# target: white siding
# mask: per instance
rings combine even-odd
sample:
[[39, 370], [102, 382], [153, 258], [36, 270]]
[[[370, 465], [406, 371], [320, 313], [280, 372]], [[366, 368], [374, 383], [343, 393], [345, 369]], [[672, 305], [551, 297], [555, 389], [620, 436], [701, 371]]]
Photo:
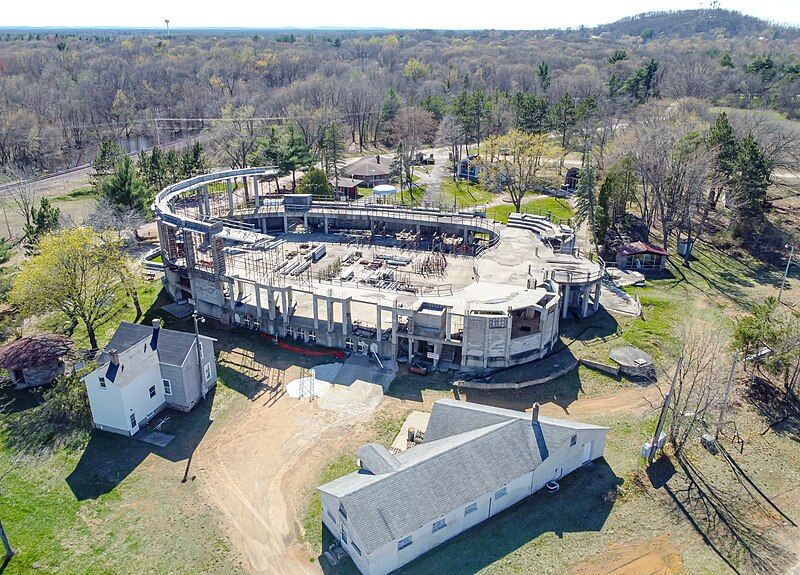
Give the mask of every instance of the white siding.
[[102, 366], [84, 377], [83, 380], [86, 386], [94, 425], [99, 428], [108, 427], [117, 430], [130, 430], [130, 424], [125, 413], [120, 389], [112, 382], [106, 380], [106, 387], [101, 389], [98, 378], [106, 372], [107, 366]]
[[[122, 388], [122, 401], [128, 421], [128, 428], [130, 428], [130, 414], [134, 412], [138, 424], [141, 425], [151, 419], [164, 405], [164, 396], [159, 365], [153, 354], [150, 360], [151, 365], [141, 374]], [[156, 387], [156, 393], [153, 398], [149, 398], [149, 389], [152, 385]]]

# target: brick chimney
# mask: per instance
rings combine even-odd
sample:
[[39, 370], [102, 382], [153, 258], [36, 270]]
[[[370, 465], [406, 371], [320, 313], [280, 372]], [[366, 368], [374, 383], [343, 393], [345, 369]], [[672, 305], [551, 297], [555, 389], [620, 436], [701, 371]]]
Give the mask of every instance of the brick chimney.
[[381, 160], [380, 155], [376, 155], [376, 163], [379, 164], [381, 163]]
[[532, 407], [531, 420], [532, 424], [534, 424], [538, 423], [539, 417], [540, 405], [537, 401], [536, 403], [534, 403]]
[[116, 349], [109, 349], [108, 352], [108, 356], [109, 354], [110, 361], [113, 365], [118, 366], [119, 364], [119, 358], [118, 353]]

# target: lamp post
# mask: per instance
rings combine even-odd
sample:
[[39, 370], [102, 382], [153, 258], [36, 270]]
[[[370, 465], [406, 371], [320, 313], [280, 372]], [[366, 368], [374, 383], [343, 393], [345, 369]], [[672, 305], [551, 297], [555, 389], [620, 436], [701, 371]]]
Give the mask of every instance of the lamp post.
[[782, 301], [781, 300], [782, 293], [784, 289], [790, 267], [792, 262], [795, 246], [787, 244], [783, 248], [790, 248], [790, 253], [782, 280], [781, 285], [778, 296], [778, 302]]
[[206, 400], [206, 389], [204, 381], [203, 365], [201, 351], [201, 346], [199, 330], [199, 323], [205, 323], [205, 318], [200, 315], [196, 307], [195, 307], [192, 314], [194, 325], [196, 344], [196, 351], [199, 371], [200, 391], [202, 399]]

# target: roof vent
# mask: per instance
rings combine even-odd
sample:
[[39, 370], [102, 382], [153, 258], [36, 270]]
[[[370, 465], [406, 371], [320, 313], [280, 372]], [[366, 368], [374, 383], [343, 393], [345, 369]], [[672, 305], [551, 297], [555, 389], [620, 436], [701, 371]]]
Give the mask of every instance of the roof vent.
[[539, 420], [540, 404], [537, 402], [533, 404], [532, 409], [531, 420], [532, 424], [536, 424]]
[[116, 349], [109, 349], [108, 352], [111, 364], [118, 366], [119, 364], [119, 357], [118, 353]]

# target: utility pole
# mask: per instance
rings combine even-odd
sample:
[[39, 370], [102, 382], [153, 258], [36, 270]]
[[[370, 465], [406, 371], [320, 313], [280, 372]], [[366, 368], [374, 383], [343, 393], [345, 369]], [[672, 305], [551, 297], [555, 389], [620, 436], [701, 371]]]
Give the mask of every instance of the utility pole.
[[201, 396], [204, 401], [206, 398], [206, 389], [204, 379], [202, 355], [201, 354], [201, 344], [199, 330], [199, 323], [205, 323], [205, 318], [200, 315], [196, 307], [195, 307], [192, 313], [192, 317], [194, 322], [194, 326], [196, 343], [196, 352], [199, 372], [200, 390]]
[[778, 302], [780, 302], [781, 298], [787, 279], [789, 270], [792, 262], [795, 246], [786, 244], [783, 248], [790, 248], [790, 252], [789, 256], [782, 281], [778, 296]]
[[726, 410], [732, 385], [738, 358], [738, 352], [734, 352], [733, 359], [725, 390], [718, 420], [716, 428], [715, 439], [718, 439], [723, 421], [724, 414]]
[[657, 450], [657, 446], [666, 418], [672, 395], [679, 375], [683, 360], [683, 354], [678, 359], [676, 366], [674, 375], [668, 392], [664, 398], [664, 402], [656, 430], [655, 431], [651, 444], [648, 456], [648, 464], [652, 464]]

